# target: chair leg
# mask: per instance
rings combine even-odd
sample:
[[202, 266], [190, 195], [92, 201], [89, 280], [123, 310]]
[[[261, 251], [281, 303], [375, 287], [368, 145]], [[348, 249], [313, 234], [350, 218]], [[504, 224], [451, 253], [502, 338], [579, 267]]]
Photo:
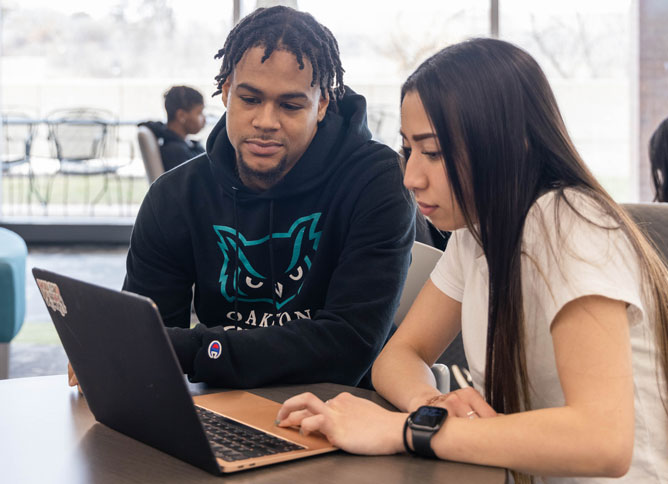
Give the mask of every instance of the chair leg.
[[108, 189], [108, 174], [106, 173], [104, 174], [103, 175], [103, 185], [99, 192], [91, 203], [92, 207], [102, 200], [102, 198], [107, 191]]
[[65, 215], [67, 214], [69, 197], [68, 199], [69, 193], [69, 176], [65, 174], [64, 173], [63, 186], [63, 212]]
[[117, 186], [118, 204], [120, 208], [120, 214], [125, 215], [124, 211], [123, 194], [122, 190], [121, 179], [118, 175], [119, 174], [115, 174], [115, 177]]
[[3, 180], [6, 180], [6, 183], [3, 185], [7, 188], [8, 196], [7, 200], [8, 200], [10, 206], [14, 207], [14, 187], [11, 179], [8, 172], [4, 174], [3, 175]]
[[33, 164], [32, 160], [29, 160], [28, 173], [28, 183], [29, 187], [27, 197], [27, 201], [29, 209], [29, 214], [32, 214], [31, 208], [33, 196], [34, 196], [38, 204], [40, 204], [44, 210], [45, 215], [46, 213], [46, 208], [48, 204], [50, 195], [49, 186], [49, 180], [47, 179], [45, 183], [43, 183], [45, 189], [43, 197], [41, 193], [40, 194], [38, 177], [33, 169]]
[[0, 380], [8, 378], [9, 374], [9, 343], [0, 343]]
[[126, 215], [131, 215], [131, 207], [133, 198], [134, 186], [134, 177], [130, 176], [129, 179], [129, 190], [127, 195], [126, 204], [127, 211]]
[[42, 206], [44, 210], [44, 215], [48, 214], [48, 206], [50, 202], [51, 198], [52, 191], [55, 179], [58, 175], [58, 172], [47, 176], [47, 180], [45, 181], [45, 185], [44, 198], [39, 194], [38, 185], [36, 177], [32, 171], [30, 177], [31, 183], [31, 191], [35, 196], [37, 200]]
[[[87, 207], [88, 205], [90, 200], [91, 184], [91, 175], [84, 175], [85, 179], [85, 186], [84, 195], [85, 193], [84, 199], [84, 203]], [[91, 208], [91, 215], [93, 214]]]

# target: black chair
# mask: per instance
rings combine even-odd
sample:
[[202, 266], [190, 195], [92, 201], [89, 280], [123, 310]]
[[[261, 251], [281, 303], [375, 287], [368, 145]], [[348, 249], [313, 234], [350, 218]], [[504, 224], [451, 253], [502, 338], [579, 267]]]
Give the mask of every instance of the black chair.
[[[1, 156], [1, 167], [3, 176], [8, 178], [5, 184], [7, 191], [7, 199], [10, 205], [18, 202], [22, 191], [19, 186], [21, 181], [28, 186], [25, 190], [27, 203], [30, 203], [30, 195], [33, 189], [33, 180], [30, 162], [32, 145], [38, 122], [36, 118], [22, 111], [6, 111], [2, 113], [3, 135], [3, 144]], [[18, 190], [19, 196], [14, 195]]]
[[[54, 111], [47, 118], [50, 145], [52, 150], [52, 156], [58, 160], [59, 166], [49, 181], [44, 198], [45, 205], [50, 202], [55, 177], [59, 175], [63, 176], [63, 203], [66, 208], [69, 196], [68, 181], [70, 176], [84, 177], [86, 181], [85, 186], [85, 202], [90, 205], [92, 212], [96, 205], [109, 190], [109, 177], [116, 176], [118, 169], [124, 165], [110, 162], [109, 154], [117, 142], [117, 134], [118, 122], [111, 112], [105, 110], [88, 108], [74, 108]], [[103, 178], [103, 185], [92, 199], [90, 195], [90, 178], [100, 174]], [[119, 200], [123, 197], [119, 191], [118, 195]], [[116, 184], [120, 192], [120, 183]]]
[[3, 174], [8, 173], [15, 167], [29, 162], [32, 144], [36, 128], [37, 120], [22, 112], [2, 112], [3, 135], [2, 170]]

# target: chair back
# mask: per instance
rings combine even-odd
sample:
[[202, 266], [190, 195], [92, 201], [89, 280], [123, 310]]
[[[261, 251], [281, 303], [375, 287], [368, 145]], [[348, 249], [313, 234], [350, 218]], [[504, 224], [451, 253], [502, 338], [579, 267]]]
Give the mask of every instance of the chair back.
[[52, 151], [52, 155], [60, 161], [62, 171], [76, 170], [75, 166], [84, 164], [91, 165], [91, 160], [98, 160], [99, 165], [104, 165], [103, 161], [111, 145], [110, 141], [115, 140], [116, 121], [113, 115], [105, 110], [89, 108], [74, 108], [55, 111], [47, 117], [47, 123]]
[[636, 223], [643, 232], [657, 248], [664, 261], [668, 263], [668, 203], [629, 203], [621, 205]]
[[161, 156], [158, 141], [154, 133], [147, 126], [139, 126], [137, 132], [139, 146], [146, 173], [149, 183], [153, 183], [164, 171], [164, 167]]
[[[411, 263], [407, 275], [406, 281], [400, 299], [400, 303], [394, 318], [395, 324], [400, 325], [418, 294], [428, 279], [434, 267], [444, 252], [426, 244], [416, 241], [412, 247], [411, 256]], [[430, 368], [435, 378], [437, 388], [441, 393], [445, 393], [449, 392], [451, 383], [450, 372], [447, 366], [440, 360]], [[457, 363], [462, 364], [458, 359]], [[449, 360], [444, 363], [450, 363]]]
[[414, 242], [411, 254], [411, 263], [408, 271], [406, 281], [401, 296], [399, 306], [395, 314], [394, 321], [397, 326], [403, 321], [411, 305], [426, 282], [439, 259], [444, 253], [440, 250], [420, 242]]
[[36, 120], [24, 113], [20, 112], [11, 112], [7, 111], [2, 113], [3, 135], [2, 151], [1, 156], [3, 174], [12, 166], [21, 164], [29, 161], [31, 151], [32, 143], [36, 129]]

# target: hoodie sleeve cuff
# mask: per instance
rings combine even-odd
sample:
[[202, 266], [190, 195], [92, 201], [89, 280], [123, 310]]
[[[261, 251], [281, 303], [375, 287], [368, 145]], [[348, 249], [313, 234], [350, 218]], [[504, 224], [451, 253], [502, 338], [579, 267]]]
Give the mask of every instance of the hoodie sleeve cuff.
[[166, 330], [181, 366], [182, 370], [185, 374], [191, 374], [193, 370], [195, 356], [200, 348], [202, 336], [193, 330], [175, 327], [167, 327]]

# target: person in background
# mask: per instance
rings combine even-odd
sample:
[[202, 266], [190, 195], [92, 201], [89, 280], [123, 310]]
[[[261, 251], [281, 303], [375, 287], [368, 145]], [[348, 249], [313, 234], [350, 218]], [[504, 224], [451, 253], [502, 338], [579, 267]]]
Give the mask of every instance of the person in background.
[[186, 137], [196, 134], [205, 126], [205, 117], [203, 113], [204, 105], [203, 96], [199, 91], [187, 86], [173, 86], [164, 94], [165, 104], [165, 109], [167, 113], [167, 124], [151, 121], [139, 124], [149, 127], [158, 140], [162, 160], [165, 172], [204, 152], [204, 147], [197, 141]]
[[[254, 11], [233, 28], [216, 58], [223, 58], [215, 94], [228, 109], [207, 138], [206, 152], [164, 174], [152, 184], [142, 204], [131, 236], [124, 290], [150, 297], [156, 303], [181, 366], [190, 379], [228, 388], [251, 388], [274, 384], [329, 382], [370, 387], [370, 367], [388, 338], [408, 267], [415, 234], [416, 205], [401, 184], [402, 172], [396, 152], [373, 140], [366, 123], [366, 100], [344, 84], [338, 45], [332, 33], [309, 14], [279, 6]], [[200, 324], [191, 327], [191, 300]]]
[[[572, 143], [544, 73], [530, 55], [511, 44], [493, 39], [477, 39], [448, 47], [424, 62], [406, 81], [401, 92], [401, 122], [406, 164], [403, 184], [414, 192], [419, 208], [440, 229], [454, 231], [442, 257], [402, 323], [372, 367], [374, 388], [401, 411], [393, 413], [365, 400], [344, 393], [324, 403], [308, 393], [287, 400], [277, 416], [280, 427], [300, 425], [302, 433], [321, 431], [339, 448], [360, 454], [390, 454], [406, 451], [420, 456], [509, 468], [516, 482], [587, 484], [609, 482], [608, 477], [621, 478], [615, 482], [653, 484], [665, 483], [668, 476], [668, 269], [637, 226], [591, 174]], [[461, 328], [474, 387], [440, 395], [429, 368]]]
[[668, 202], [668, 117], [662, 121], [654, 132], [650, 140], [649, 147], [649, 155], [652, 174], [652, 178], [655, 190], [655, 196], [654, 201], [661, 202]]

